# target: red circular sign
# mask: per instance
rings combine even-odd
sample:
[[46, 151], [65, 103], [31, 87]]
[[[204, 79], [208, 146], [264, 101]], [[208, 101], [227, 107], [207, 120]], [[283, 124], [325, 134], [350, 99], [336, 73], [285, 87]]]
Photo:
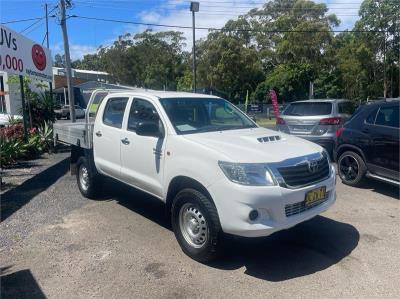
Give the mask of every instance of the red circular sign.
[[36, 44], [32, 46], [32, 58], [33, 62], [38, 70], [43, 71], [46, 67], [46, 56], [44, 50], [40, 45]]

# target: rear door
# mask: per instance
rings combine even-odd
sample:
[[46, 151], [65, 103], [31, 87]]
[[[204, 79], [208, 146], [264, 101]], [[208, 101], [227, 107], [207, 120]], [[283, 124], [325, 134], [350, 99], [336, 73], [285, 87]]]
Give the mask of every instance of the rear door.
[[371, 150], [369, 160], [372, 165], [370, 167], [374, 173], [387, 177], [398, 180], [399, 170], [399, 136], [400, 132], [399, 125], [399, 105], [397, 104], [382, 105], [377, 112], [375, 120], [373, 124], [367, 126], [367, 132], [370, 133], [373, 150]]
[[96, 166], [99, 170], [102, 173], [115, 178], [120, 179], [121, 175], [121, 159], [120, 150], [122, 125], [125, 111], [129, 97], [110, 97], [101, 106], [94, 125], [93, 142], [94, 158]]
[[155, 106], [148, 100], [140, 98], [134, 98], [130, 106], [128, 118], [121, 137], [124, 141], [121, 144], [121, 165], [122, 180], [129, 184], [151, 193], [156, 196], [163, 197], [162, 179], [163, 175], [164, 151], [166, 138], [153, 137], [149, 136], [141, 136], [136, 134], [136, 128], [139, 123], [144, 122], [152, 122], [156, 123], [160, 126], [164, 125]]

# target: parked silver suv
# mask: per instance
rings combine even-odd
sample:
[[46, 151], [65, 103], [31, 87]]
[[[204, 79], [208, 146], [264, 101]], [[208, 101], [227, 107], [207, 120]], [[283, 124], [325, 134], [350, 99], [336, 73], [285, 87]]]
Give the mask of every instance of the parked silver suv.
[[337, 129], [343, 125], [348, 120], [355, 110], [355, 106], [354, 103], [348, 100], [340, 99], [315, 99], [313, 100], [299, 101], [290, 103], [282, 113], [281, 117], [277, 119], [276, 124], [278, 130], [290, 134], [312, 141], [322, 146], [332, 155], [335, 142]]

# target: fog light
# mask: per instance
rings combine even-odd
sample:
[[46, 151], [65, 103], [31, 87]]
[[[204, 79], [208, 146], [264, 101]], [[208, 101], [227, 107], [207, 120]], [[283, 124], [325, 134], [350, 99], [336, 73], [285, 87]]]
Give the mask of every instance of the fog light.
[[249, 214], [249, 219], [252, 221], [256, 220], [258, 218], [259, 214], [260, 213], [256, 210], [252, 210]]

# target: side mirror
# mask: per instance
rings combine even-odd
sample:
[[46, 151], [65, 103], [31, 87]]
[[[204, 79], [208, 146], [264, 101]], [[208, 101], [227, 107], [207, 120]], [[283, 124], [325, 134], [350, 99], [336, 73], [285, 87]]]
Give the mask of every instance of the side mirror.
[[162, 129], [161, 131], [158, 123], [154, 122], [142, 122], [144, 123], [139, 123], [136, 128], [136, 134], [140, 136], [146, 136], [162, 138], [164, 137], [164, 133]]

